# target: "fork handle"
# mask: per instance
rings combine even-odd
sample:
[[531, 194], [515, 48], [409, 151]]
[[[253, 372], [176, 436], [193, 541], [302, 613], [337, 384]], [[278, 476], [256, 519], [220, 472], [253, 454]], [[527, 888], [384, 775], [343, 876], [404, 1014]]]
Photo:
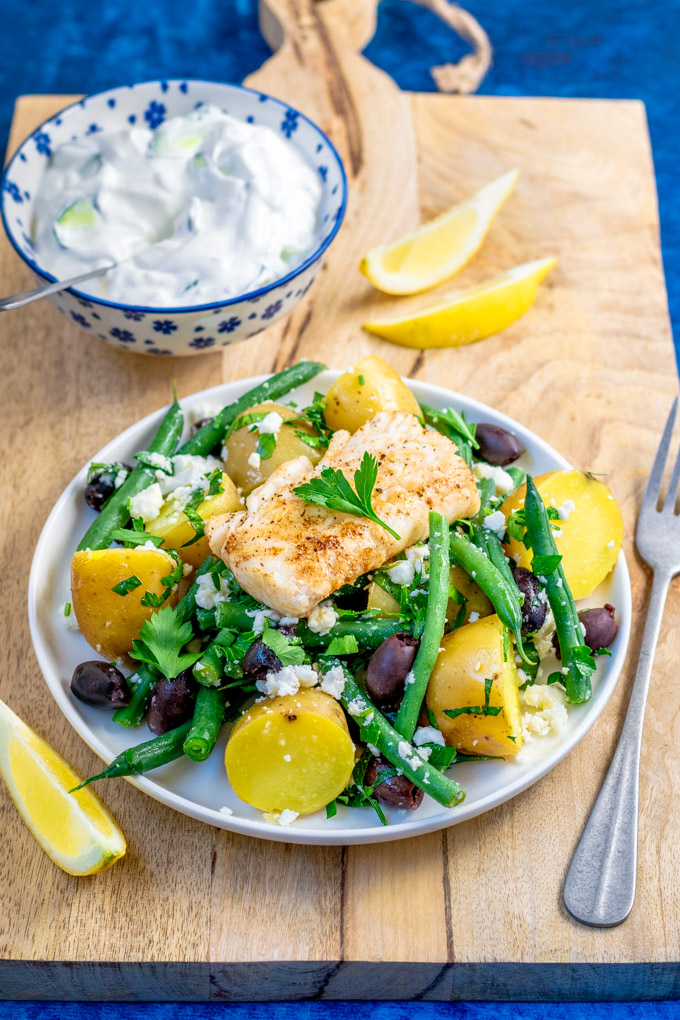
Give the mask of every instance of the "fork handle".
[[614, 756], [568, 869], [564, 887], [564, 902], [570, 913], [580, 922], [597, 927], [615, 926], [624, 921], [632, 910], [636, 888], [638, 829], [639, 773], [644, 715], [655, 652], [660, 630], [667, 593], [672, 575], [664, 572], [655, 572], [649, 601], [637, 668], [624, 723]]

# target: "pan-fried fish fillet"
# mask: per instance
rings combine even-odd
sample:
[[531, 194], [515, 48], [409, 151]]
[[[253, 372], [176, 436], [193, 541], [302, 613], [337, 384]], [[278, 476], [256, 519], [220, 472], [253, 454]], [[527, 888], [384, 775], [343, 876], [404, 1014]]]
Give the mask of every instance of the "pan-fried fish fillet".
[[[247, 510], [208, 519], [205, 530], [212, 552], [224, 560], [246, 592], [282, 615], [304, 617], [337, 588], [376, 568], [411, 545], [426, 538], [429, 532], [428, 511], [437, 510], [450, 521], [471, 516], [480, 508], [475, 478], [449, 439], [434, 431], [424, 430], [413, 414], [382, 412], [352, 435], [342, 430], [335, 433], [323, 459], [314, 468], [305, 456], [283, 464], [247, 500]], [[373, 521], [304, 503], [292, 490], [328, 466], [340, 469], [351, 482], [366, 450], [377, 458], [379, 467], [372, 500], [376, 514], [400, 535], [399, 542]]]

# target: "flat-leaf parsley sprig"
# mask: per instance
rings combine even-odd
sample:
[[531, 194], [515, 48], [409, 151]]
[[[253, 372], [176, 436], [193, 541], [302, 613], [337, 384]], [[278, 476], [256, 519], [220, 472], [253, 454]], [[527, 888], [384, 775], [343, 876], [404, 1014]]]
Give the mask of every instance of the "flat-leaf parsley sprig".
[[381, 526], [399, 542], [400, 536], [377, 516], [372, 506], [371, 497], [377, 479], [378, 469], [377, 459], [365, 451], [360, 466], [354, 475], [355, 492], [342, 471], [327, 467], [322, 469], [321, 475], [295, 488], [294, 492], [305, 502], [352, 515], [366, 518]]
[[181, 623], [177, 609], [167, 606], [154, 614], [143, 624], [139, 638], [133, 642], [133, 650], [130, 654], [132, 658], [146, 663], [159, 671], [164, 676], [169, 679], [175, 678], [184, 670], [192, 666], [200, 658], [202, 653], [183, 653], [182, 649], [194, 636], [190, 622]]

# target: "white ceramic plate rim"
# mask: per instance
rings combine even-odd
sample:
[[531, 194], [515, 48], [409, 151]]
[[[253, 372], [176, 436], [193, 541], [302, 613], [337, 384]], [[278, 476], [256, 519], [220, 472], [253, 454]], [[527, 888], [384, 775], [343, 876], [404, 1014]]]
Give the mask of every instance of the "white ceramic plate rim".
[[[127, 780], [153, 798], [182, 813], [214, 826], [251, 836], [290, 843], [314, 845], [344, 845], [382, 842], [420, 835], [471, 819], [507, 801], [531, 786], [563, 760], [593, 726], [614, 690], [625, 661], [630, 633], [632, 606], [628, 568], [622, 551], [615, 569], [620, 576], [623, 599], [619, 598], [620, 629], [615, 649], [598, 686], [597, 697], [590, 702], [578, 723], [545, 757], [513, 781], [501, 783], [495, 792], [435, 815], [368, 827], [325, 830], [282, 826], [264, 820], [243, 818], [235, 814], [229, 816], [176, 794], [147, 777], [131, 777]], [[82, 491], [87, 471], [87, 463], [64, 490], [52, 509], [38, 540], [29, 576], [28, 603], [30, 631], [38, 663], [54, 699], [75, 730], [95, 753], [108, 764], [112, 756], [102, 741], [77, 715], [74, 700], [63, 686], [52, 664], [48, 640], [41, 628], [38, 613], [39, 580], [46, 561], [55, 569], [50, 552], [50, 533], [59, 516], [76, 492]], [[514, 432], [529, 446], [539, 450], [559, 468], [572, 467], [567, 460], [529, 429], [488, 405], [448, 389], [423, 382], [404, 379], [418, 399], [443, 408], [452, 404], [470, 415], [473, 420], [493, 420]], [[129, 457], [139, 446], [132, 443], [133, 438], [157, 425], [165, 412], [165, 407], [145, 417], [118, 435], [92, 457], [91, 461], [103, 462], [123, 456], [117, 448], [129, 443]], [[185, 411], [198, 402], [224, 403], [233, 400], [269, 376], [262, 375], [219, 385], [190, 395], [181, 401]], [[329, 385], [341, 372], [328, 370], [323, 373], [323, 381]]]

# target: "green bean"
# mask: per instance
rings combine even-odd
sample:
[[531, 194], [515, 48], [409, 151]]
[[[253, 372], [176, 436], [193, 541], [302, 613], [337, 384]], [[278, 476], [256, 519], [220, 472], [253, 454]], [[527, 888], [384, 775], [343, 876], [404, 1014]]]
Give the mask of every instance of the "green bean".
[[225, 692], [212, 688], [203, 687], [198, 693], [193, 717], [190, 729], [183, 745], [183, 750], [187, 757], [194, 761], [203, 761], [207, 759], [212, 751], [225, 718], [226, 708], [226, 696]]
[[158, 679], [158, 675], [154, 674], [150, 668], [145, 663], [141, 663], [133, 675], [138, 678], [134, 688], [130, 702], [125, 706], [116, 710], [113, 715], [113, 721], [123, 726], [130, 727], [135, 727], [139, 725], [146, 712], [151, 695], [152, 690]]
[[307, 648], [320, 648], [327, 647], [334, 638], [350, 635], [355, 636], [359, 649], [374, 650], [387, 638], [394, 634], [408, 632], [410, 625], [403, 618], [385, 617], [341, 619], [325, 634], [319, 634], [310, 630], [305, 620], [300, 620], [296, 627], [296, 636], [300, 638], [303, 646]]
[[521, 631], [522, 622], [520, 593], [515, 584], [510, 584], [503, 573], [487, 556], [483, 551], [462, 535], [454, 532], [450, 537], [450, 553], [452, 561], [462, 566], [468, 574], [478, 585], [491, 601], [499, 618], [513, 632], [519, 653], [525, 662], [534, 664], [534, 659], [528, 655], [523, 646]]
[[209, 422], [202, 427], [180, 447], [179, 453], [207, 456], [222, 442], [229, 427], [239, 415], [253, 406], [268, 401], [278, 399], [297, 387], [309, 381], [327, 367], [321, 363], [304, 361], [287, 368], [267, 379], [250, 390], [233, 403], [225, 407]]
[[189, 720], [175, 729], [121, 752], [102, 772], [88, 778], [70, 792], [75, 792], [92, 783], [101, 779], [123, 777], [143, 773], [169, 763], [179, 758], [184, 754], [183, 745], [192, 724]]
[[215, 639], [205, 648], [200, 658], [193, 668], [193, 675], [195, 680], [205, 688], [214, 688], [219, 686], [223, 673], [223, 656], [220, 642]]
[[[546, 593], [554, 617], [564, 672], [553, 674], [553, 678], [565, 684], [567, 702], [578, 704], [588, 701], [592, 695], [590, 677], [595, 669], [595, 663], [589, 647], [584, 643], [583, 634], [572, 594], [566, 579], [552, 531], [546, 508], [531, 476], [527, 476], [527, 489], [524, 507], [527, 544], [533, 551], [532, 570], [546, 579]], [[557, 557], [557, 565], [552, 569], [540, 564], [539, 557]]]
[[[121, 486], [114, 492], [78, 545], [78, 551], [104, 549], [110, 545], [112, 531], [125, 526], [130, 519], [128, 500], [157, 480], [153, 470], [138, 464], [128, 476]], [[184, 417], [176, 397], [151, 442], [147, 448], [147, 452], [170, 456], [174, 454], [183, 429]]]
[[521, 593], [518, 589], [500, 540], [496, 534], [488, 529], [481, 527], [476, 530], [475, 538], [481, 548], [497, 569], [501, 572], [512, 589], [517, 589], [517, 598], [521, 598]]
[[417, 749], [390, 725], [388, 721], [370, 701], [346, 667], [338, 658], [325, 657], [320, 666], [324, 674], [337, 667], [342, 670], [345, 682], [341, 700], [346, 710], [359, 726], [362, 741], [373, 746], [412, 782], [446, 807], [451, 807], [461, 802], [465, 796], [465, 792], [458, 784], [430, 765]]
[[449, 522], [440, 514], [430, 510], [429, 519], [429, 587], [424, 627], [416, 657], [406, 683], [404, 696], [395, 723], [396, 729], [408, 740], [412, 739], [429, 680], [437, 658], [446, 622], [446, 613], [449, 596], [450, 563], [449, 554]]
[[[140, 678], [134, 689], [131, 700], [127, 705], [117, 710], [113, 715], [113, 721], [123, 726], [132, 727], [139, 725], [147, 709], [152, 689], [158, 678], [147, 665], [141, 663], [134, 674]], [[198, 584], [194, 581], [176, 607], [177, 618], [180, 624], [190, 619], [196, 608], [195, 596], [198, 590]], [[211, 557], [207, 557], [196, 573], [196, 578], [212, 570], [217, 570], [223, 565]]]

